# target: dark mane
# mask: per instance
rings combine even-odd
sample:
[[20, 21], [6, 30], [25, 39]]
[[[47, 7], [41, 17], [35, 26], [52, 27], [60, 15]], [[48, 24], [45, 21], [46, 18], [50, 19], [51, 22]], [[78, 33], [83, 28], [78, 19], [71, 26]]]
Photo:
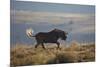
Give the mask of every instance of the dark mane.
[[56, 28], [50, 31], [51, 32], [61, 32], [63, 30], [56, 29]]

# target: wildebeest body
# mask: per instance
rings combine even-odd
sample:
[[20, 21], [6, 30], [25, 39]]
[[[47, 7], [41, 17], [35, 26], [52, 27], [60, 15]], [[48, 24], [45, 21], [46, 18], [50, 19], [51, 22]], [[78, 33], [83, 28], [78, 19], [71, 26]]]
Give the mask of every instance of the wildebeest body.
[[67, 36], [65, 35], [68, 34], [63, 31], [58, 29], [55, 29], [49, 32], [40, 32], [38, 33], [34, 36], [30, 35], [31, 37], [35, 37], [35, 38], [37, 42], [37, 43], [35, 47], [36, 49], [38, 45], [41, 44], [43, 48], [45, 48], [44, 45], [44, 43], [56, 43], [58, 45], [58, 49], [60, 44], [58, 41], [59, 38], [63, 39], [61, 40], [66, 40]]
[[56, 33], [43, 33], [41, 32], [39, 33], [35, 36], [38, 43], [56, 43], [58, 39], [58, 37]]

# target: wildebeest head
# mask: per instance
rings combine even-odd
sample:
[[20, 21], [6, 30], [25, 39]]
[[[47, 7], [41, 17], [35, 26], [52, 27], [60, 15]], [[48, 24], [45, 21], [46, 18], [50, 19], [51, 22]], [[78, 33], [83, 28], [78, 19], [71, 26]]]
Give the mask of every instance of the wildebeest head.
[[63, 40], [66, 40], [67, 36], [68, 35], [65, 35], [69, 33], [63, 32], [60, 34], [60, 38]]
[[54, 29], [53, 31], [52, 29], [52, 32], [56, 32], [58, 37], [62, 39], [62, 40], [66, 40], [67, 36], [68, 33], [64, 31], [58, 29]]

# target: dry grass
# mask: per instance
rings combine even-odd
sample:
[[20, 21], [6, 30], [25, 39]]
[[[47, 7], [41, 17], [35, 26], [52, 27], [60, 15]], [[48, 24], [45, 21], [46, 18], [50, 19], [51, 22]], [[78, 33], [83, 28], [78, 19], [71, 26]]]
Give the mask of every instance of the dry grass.
[[56, 47], [54, 46], [50, 47], [48, 45], [46, 50], [42, 49], [44, 48], [39, 47], [36, 49], [35, 50], [34, 46], [22, 45], [18, 45], [12, 48], [11, 51], [11, 59], [10, 57], [11, 61], [11, 66], [17, 66], [30, 65], [34, 65], [47, 64], [51, 64], [66, 63], [71, 63], [80, 62], [84, 62], [95, 61], [95, 44], [82, 45], [77, 43], [78, 42], [73, 42], [75, 43], [70, 44], [70, 47], [61, 46], [61, 49], [56, 49]]

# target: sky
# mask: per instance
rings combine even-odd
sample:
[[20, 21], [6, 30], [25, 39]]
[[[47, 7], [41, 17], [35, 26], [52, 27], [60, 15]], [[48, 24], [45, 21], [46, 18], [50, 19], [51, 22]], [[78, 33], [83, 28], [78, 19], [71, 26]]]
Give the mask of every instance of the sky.
[[[30, 22], [35, 23], [40, 22], [59, 23], [57, 24], [62, 23], [64, 23], [69, 20], [73, 20], [77, 22], [78, 21], [87, 20], [92, 21], [94, 22], [95, 10], [95, 6], [91, 5], [86, 5], [82, 6], [84, 5], [80, 5], [64, 4], [59, 4], [49, 3], [33, 2], [17, 1], [13, 1], [11, 0], [11, 14], [13, 17], [16, 16], [16, 18], [13, 18], [17, 21], [15, 22], [22, 22], [22, 21], [30, 23]], [[92, 20], [90, 20], [88, 19], [94, 19]]]
[[65, 4], [58, 4], [48, 3], [34, 2], [30, 2], [20, 1], [16, 1], [16, 2], [11, 0], [11, 10], [15, 9], [16, 10], [22, 10], [35, 11], [42, 12], [40, 11], [45, 12], [55, 12], [68, 13], [95, 13], [95, 6], [91, 5], [83, 5], [85, 6], [81, 5], [77, 5]]
[[11, 33], [13, 38], [14, 36], [14, 40], [12, 37], [12, 40], [22, 41], [26, 41], [27, 43], [26, 36], [25, 31], [27, 28], [31, 28], [35, 31], [34, 35], [35, 34], [42, 31], [43, 32], [47, 32], [55, 28], [56, 28], [69, 32], [69, 36], [68, 39], [69, 41], [73, 40], [77, 40], [77, 41], [81, 40], [82, 41], [84, 40], [89, 41], [93, 41], [94, 43], [95, 39], [95, 6], [91, 5], [82, 5], [66, 4], [59, 4], [55, 3], [57, 4], [51, 3], [31, 2], [15, 1], [15, 0], [13, 1], [11, 0], [11, 12], [10, 10], [11, 18]]
[[[24, 23], [38, 25], [38, 24], [47, 25], [59, 25], [57, 26], [62, 25], [68, 25], [70, 21], [71, 21], [75, 24], [68, 27], [75, 29], [74, 33], [77, 29], [79, 32], [82, 31], [84, 32], [84, 28], [87, 32], [89, 30], [90, 32], [92, 28], [94, 32], [95, 16], [95, 6], [91, 5], [82, 5], [66, 4], [59, 4], [49, 3], [33, 2], [16, 1], [15, 1], [12, 1], [11, 4], [11, 16], [14, 22], [12, 23]], [[79, 27], [83, 27], [83, 29], [79, 29]]]

